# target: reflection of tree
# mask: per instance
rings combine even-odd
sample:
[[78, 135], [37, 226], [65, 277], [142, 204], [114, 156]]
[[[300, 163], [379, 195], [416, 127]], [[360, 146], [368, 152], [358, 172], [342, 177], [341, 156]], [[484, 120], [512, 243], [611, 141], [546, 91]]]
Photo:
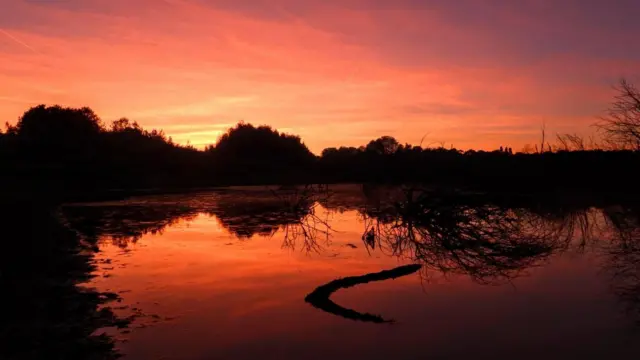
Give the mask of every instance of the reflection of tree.
[[[375, 315], [359, 313], [353, 310], [343, 308], [330, 300], [329, 296], [338, 289], [372, 281], [378, 281], [387, 279], [412, 273], [422, 268], [425, 274], [434, 270], [438, 272], [464, 274], [481, 283], [486, 283], [511, 279], [530, 267], [549, 257], [558, 247], [552, 232], [534, 226], [528, 221], [524, 221], [519, 212], [489, 203], [480, 201], [473, 196], [461, 196], [455, 193], [431, 193], [425, 190], [406, 189], [399, 198], [397, 192], [387, 192], [389, 201], [379, 198], [366, 204], [360, 211], [365, 223], [365, 232], [362, 238], [368, 251], [379, 250], [393, 256], [408, 258], [417, 264], [404, 266], [388, 271], [335, 280], [319, 287], [304, 300], [322, 310], [345, 318], [380, 323], [386, 322], [383, 318]], [[378, 191], [369, 193], [379, 195]]]
[[247, 191], [237, 190], [224, 190], [204, 195], [182, 195], [135, 200], [115, 204], [77, 205], [64, 207], [63, 214], [70, 227], [77, 231], [84, 237], [94, 240], [108, 238], [114, 245], [124, 248], [131, 243], [136, 243], [143, 235], [161, 233], [166, 228], [184, 220], [192, 220], [199, 214], [205, 214], [216, 217], [224, 228], [239, 239], [249, 239], [255, 236], [272, 236], [280, 230], [284, 233], [283, 246], [293, 248], [298, 240], [303, 241], [303, 248], [309, 251], [321, 249], [318, 240], [323, 236], [328, 240], [330, 228], [327, 220], [322, 218], [317, 209], [321, 200], [325, 202], [329, 195], [326, 187], [317, 185], [310, 186]]
[[127, 325], [127, 320], [117, 318], [112, 311], [104, 306], [117, 298], [116, 294], [99, 292], [81, 285], [90, 279], [95, 267], [92, 262], [93, 252], [81, 245], [75, 233], [60, 225], [47, 209], [25, 206], [13, 206], [5, 208], [0, 219], [4, 247], [0, 257], [3, 309], [0, 337], [3, 344], [0, 348], [0, 359], [113, 359], [118, 357], [113, 340], [105, 335], [95, 335], [98, 329], [114, 326], [122, 327]]
[[558, 250], [567, 250], [571, 249], [582, 250], [587, 246], [592, 244], [606, 233], [607, 227], [603, 220], [601, 211], [591, 207], [580, 204], [571, 206], [566, 204], [562, 205], [546, 204], [541, 205], [536, 203], [530, 204], [519, 204], [520, 208], [515, 209], [522, 221], [528, 222], [533, 228], [544, 229], [549, 239], [553, 239]]
[[407, 258], [422, 265], [425, 273], [439, 272], [469, 276], [480, 283], [501, 282], [520, 275], [529, 268], [540, 264], [553, 254], [577, 250], [601, 251], [605, 243], [606, 266], [612, 275], [612, 287], [619, 298], [640, 317], [640, 271], [639, 267], [640, 213], [634, 206], [622, 206], [619, 198], [596, 200], [584, 197], [540, 197], [483, 195], [423, 188], [362, 186], [361, 191], [332, 190], [330, 195], [326, 188], [309, 186], [305, 187], [284, 187], [277, 190], [224, 190], [202, 195], [188, 195], [122, 203], [118, 205], [70, 207], [64, 209], [70, 225], [89, 240], [109, 235], [120, 247], [138, 239], [144, 234], [158, 232], [178, 221], [204, 213], [215, 216], [228, 231], [239, 238], [247, 239], [256, 235], [281, 236], [283, 247], [317, 251], [330, 242], [331, 229], [328, 212], [357, 210], [365, 222], [364, 241], [368, 251], [384, 251], [388, 255]]
[[280, 228], [296, 222], [307, 215], [309, 211], [309, 204], [290, 204], [282, 201], [272, 196], [267, 195], [267, 197], [239, 197], [225, 196], [218, 199], [207, 212], [217, 217], [223, 227], [241, 239], [249, 239], [256, 235], [263, 236], [271, 236]]
[[636, 321], [640, 322], [640, 242], [637, 238], [636, 241], [627, 243], [623, 245], [610, 250], [610, 255], [607, 266], [612, 276], [612, 289], [623, 303], [630, 314], [636, 317]]
[[623, 247], [628, 245], [631, 243], [640, 241], [640, 208], [637, 206], [624, 206], [620, 205], [615, 207], [610, 207], [603, 210], [605, 216], [611, 227], [615, 232], [614, 236]]
[[308, 251], [319, 250], [318, 240], [323, 236], [328, 239], [329, 229], [329, 224], [316, 213], [319, 200], [329, 195], [325, 187], [308, 185], [304, 187], [293, 187], [255, 193], [250, 196], [240, 193], [222, 194], [207, 211], [218, 218], [224, 227], [241, 239], [250, 238], [257, 234], [263, 236], [273, 236], [277, 231], [282, 230], [284, 238], [283, 247], [295, 248], [297, 240], [302, 240], [304, 249]]
[[465, 274], [482, 283], [511, 278], [554, 254], [588, 248], [594, 251], [605, 251], [604, 267], [612, 277], [612, 289], [628, 311], [640, 321], [640, 212], [637, 205], [620, 206], [628, 200], [616, 198], [598, 201], [583, 198], [575, 199], [528, 199], [521, 201], [508, 201], [482, 196], [439, 193], [413, 190], [406, 190], [404, 199], [399, 201], [377, 201], [374, 206], [366, 206], [361, 212], [365, 221], [366, 230], [363, 239], [368, 249], [378, 249], [394, 255], [408, 257], [425, 265], [424, 270]]
[[613, 239], [606, 248], [608, 255], [605, 265], [606, 269], [612, 278], [612, 290], [624, 305], [628, 313], [640, 324], [640, 212], [633, 208], [618, 207], [617, 209], [606, 209], [605, 214], [615, 230]]
[[437, 197], [430, 193], [408, 191], [405, 201], [386, 206], [382, 209], [364, 209], [363, 214], [367, 231], [363, 237], [366, 247], [373, 249], [378, 248], [394, 256], [408, 257], [425, 265], [425, 271], [434, 270], [444, 273], [458, 273], [467, 275], [482, 283], [499, 279], [509, 279], [528, 267], [533, 266], [553, 252], [554, 244], [546, 240], [548, 233], [535, 228], [522, 221], [516, 212], [490, 204], [465, 203], [462, 199], [451, 196]]
[[322, 219], [316, 212], [317, 203], [311, 206], [307, 215], [297, 219], [297, 220], [282, 227], [283, 235], [283, 240], [282, 247], [294, 250], [300, 241], [302, 249], [307, 252], [319, 252], [323, 248], [319, 240], [323, 239], [325, 244], [329, 244], [331, 228], [327, 219]]
[[144, 204], [142, 205], [116, 205], [94, 206], [72, 206], [64, 208], [63, 212], [66, 220], [72, 228], [87, 238], [96, 240], [102, 238], [107, 237], [117, 246], [125, 248], [131, 243], [135, 243], [143, 236], [148, 233], [154, 234], [161, 233], [165, 228], [183, 220], [192, 220], [197, 214], [197, 210], [188, 205], [162, 204]]
[[308, 186], [256, 191], [224, 190], [204, 197], [190, 196], [155, 203], [142, 201], [127, 205], [68, 207], [64, 211], [71, 226], [90, 240], [108, 236], [119, 246], [125, 246], [147, 233], [156, 233], [182, 219], [190, 219], [200, 212], [215, 215], [226, 229], [239, 238], [247, 239], [256, 235], [271, 236], [280, 231], [284, 248], [300, 247], [305, 251], [319, 251], [324, 244], [329, 244], [331, 229], [329, 221], [320, 205], [333, 211], [358, 210], [365, 222], [364, 244], [368, 251], [382, 251], [388, 255], [408, 258], [423, 265], [424, 274], [435, 272], [462, 274], [482, 283], [490, 283], [508, 280], [539, 264], [553, 254], [576, 249], [594, 248], [601, 240], [608, 240], [607, 267], [613, 276], [613, 290], [631, 309], [639, 309], [640, 273], [638, 269], [639, 213], [634, 207], [613, 206], [617, 201], [601, 202], [580, 198], [561, 199], [503, 198], [421, 188], [410, 188], [363, 186], [362, 192], [332, 191], [330, 196], [326, 188]]

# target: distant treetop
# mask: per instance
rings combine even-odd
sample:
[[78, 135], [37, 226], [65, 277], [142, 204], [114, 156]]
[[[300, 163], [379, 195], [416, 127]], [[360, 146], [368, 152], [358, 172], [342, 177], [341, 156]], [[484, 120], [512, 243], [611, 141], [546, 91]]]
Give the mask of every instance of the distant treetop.
[[257, 127], [251, 124], [240, 122], [220, 137], [215, 147], [210, 147], [206, 150], [215, 154], [218, 158], [230, 161], [235, 160], [244, 162], [248, 161], [252, 162], [263, 161], [282, 161], [290, 163], [309, 161], [315, 157], [301, 140], [299, 136], [281, 133], [271, 127], [262, 125]]
[[20, 117], [15, 127], [17, 134], [22, 137], [33, 138], [54, 138], [58, 137], [72, 139], [77, 139], [78, 137], [93, 136], [105, 130], [102, 122], [98, 116], [89, 108], [85, 107], [81, 108], [65, 108], [58, 106], [51, 106], [39, 105], [28, 110]]

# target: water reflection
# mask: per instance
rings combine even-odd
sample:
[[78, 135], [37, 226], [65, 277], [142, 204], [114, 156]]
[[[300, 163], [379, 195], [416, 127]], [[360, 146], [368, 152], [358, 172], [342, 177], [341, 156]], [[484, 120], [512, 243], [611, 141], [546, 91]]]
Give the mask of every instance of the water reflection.
[[614, 293], [618, 296], [629, 315], [635, 318], [639, 326], [640, 323], [640, 207], [625, 207], [619, 206], [603, 210], [605, 217], [614, 230], [613, 240], [605, 246], [607, 257], [605, 264], [605, 268], [612, 278], [611, 286]]
[[433, 275], [448, 274], [463, 275], [483, 284], [507, 282], [548, 261], [553, 256], [569, 251], [582, 251], [587, 246], [600, 246], [606, 243], [608, 261], [607, 268], [612, 275], [614, 291], [633, 313], [640, 307], [637, 294], [639, 287], [638, 252], [640, 237], [637, 206], [620, 204], [619, 199], [609, 202], [599, 200], [595, 203], [582, 197], [546, 200], [542, 199], [486, 196], [418, 187], [362, 187], [356, 191], [334, 191], [324, 187], [309, 186], [304, 188], [278, 189], [228, 190], [192, 196], [157, 197], [130, 204], [72, 207], [64, 210], [73, 227], [89, 238], [96, 239], [107, 236], [119, 246], [124, 247], [139, 240], [145, 233], [157, 233], [179, 221], [192, 219], [199, 214], [214, 216], [222, 226], [239, 239], [247, 241], [255, 236], [279, 237], [283, 247], [300, 248], [308, 252], [318, 252], [330, 247], [332, 234], [331, 214], [356, 210], [362, 218], [362, 244], [372, 256], [378, 252], [388, 256], [407, 259], [422, 265], [422, 274], [427, 279]]
[[199, 212], [188, 204], [184, 205], [174, 203], [165, 204], [161, 202], [145, 203], [134, 202], [130, 204], [115, 203], [91, 204], [84, 206], [67, 206], [63, 208], [64, 217], [71, 227], [84, 237], [93, 242], [108, 238], [117, 246], [125, 248], [130, 244], [134, 244], [146, 234], [161, 234], [164, 229], [184, 220], [193, 220]]
[[409, 258], [424, 265], [423, 269], [428, 272], [463, 274], [480, 283], [496, 283], [504, 280], [509, 281], [553, 256], [572, 251], [582, 251], [589, 246], [597, 248], [606, 258], [604, 268], [611, 276], [612, 289], [631, 316], [640, 321], [640, 214], [637, 203], [599, 203], [598, 209], [584, 200], [561, 202], [556, 199], [550, 202], [507, 200], [488, 196], [441, 192], [426, 188], [398, 188], [392, 201], [377, 201], [360, 209], [366, 227], [362, 242], [372, 251], [376, 249], [390, 255]]
[[522, 271], [535, 265], [552, 254], [555, 248], [555, 244], [548, 231], [542, 227], [535, 226], [522, 212], [488, 203], [475, 203], [473, 198], [443, 196], [430, 192], [405, 189], [403, 199], [383, 206], [367, 207], [362, 211], [366, 232], [363, 237], [365, 245], [372, 250], [376, 249], [392, 256], [407, 257], [414, 261], [423, 263], [426, 275], [430, 272], [465, 274], [479, 282], [491, 282], [499, 280], [508, 280], [516, 276]]
[[205, 213], [216, 216], [224, 227], [240, 239], [251, 239], [254, 235], [267, 236], [272, 236], [281, 229], [282, 233], [282, 246], [294, 249], [300, 242], [305, 251], [320, 251], [322, 247], [321, 243], [324, 238], [326, 244], [329, 238], [330, 226], [327, 219], [318, 214], [319, 202], [331, 195], [324, 186], [307, 186], [301, 188], [281, 189], [262, 192], [255, 192], [249, 197], [240, 196], [236, 193], [225, 194], [217, 198], [215, 205], [209, 208]]
[[[224, 240], [225, 247], [204, 246], [199, 243], [184, 243], [184, 249], [198, 249], [198, 257], [178, 257], [168, 265], [159, 260], [147, 271], [151, 274], [175, 272], [166, 266], [193, 268], [186, 277], [179, 272], [151, 280], [163, 284], [174, 294], [192, 291], [191, 298], [207, 297], [207, 293], [217, 294], [210, 301], [253, 308], [255, 302], [283, 302], [290, 297], [318, 315], [313, 315], [287, 302], [287, 311], [303, 314], [298, 316], [316, 324], [326, 317], [346, 326], [350, 323], [384, 323], [392, 318], [404, 323], [414, 316], [411, 312], [398, 314], [391, 308], [369, 303], [367, 295], [376, 289], [397, 289], [411, 277], [390, 281], [397, 275], [384, 269], [418, 270], [427, 293], [422, 301], [427, 302], [432, 284], [442, 277], [467, 279], [481, 285], [511, 283], [547, 267], [561, 257], [581, 254], [597, 256], [595, 271], [605, 275], [609, 287], [627, 318], [640, 322], [640, 212], [636, 202], [621, 198], [591, 199], [585, 196], [527, 197], [504, 197], [416, 187], [353, 187], [347, 188], [324, 188], [227, 190], [191, 195], [156, 196], [119, 202], [64, 207], [63, 211], [70, 227], [90, 244], [107, 242], [120, 248], [150, 244], [151, 240], [174, 239], [159, 234], [173, 230], [177, 239], [186, 236], [188, 227], [203, 223], [215, 223], [221, 233], [198, 228], [198, 239], [213, 241], [223, 235], [233, 237], [237, 241]], [[143, 257], [146, 249], [137, 247], [141, 255], [134, 260], [141, 270], [130, 271], [111, 284], [117, 288], [134, 287], [149, 260]], [[263, 251], [263, 242], [301, 251], [304, 256], [294, 262], [274, 255], [272, 246]], [[163, 243], [166, 248], [152, 256], [165, 258], [184, 251]], [[190, 281], [197, 281], [201, 288], [189, 287]], [[401, 308], [402, 300], [394, 298], [393, 303]], [[201, 315], [212, 310], [203, 306]], [[357, 290], [341, 290], [356, 285]], [[378, 294], [370, 299], [386, 298]], [[247, 255], [256, 262], [247, 262]]]
[[[214, 216], [226, 230], [241, 240], [248, 240], [256, 236], [271, 236], [281, 229], [287, 229], [287, 239], [317, 239], [320, 231], [319, 225], [329, 226], [327, 222], [316, 215], [316, 210], [322, 198], [330, 193], [322, 186], [310, 186], [299, 189], [295, 188], [285, 190], [261, 189], [251, 191], [241, 190], [220, 190], [214, 193], [207, 193], [196, 195], [182, 195], [160, 196], [129, 201], [72, 206], [65, 207], [64, 212], [72, 227], [87, 237], [94, 239], [109, 237], [120, 247], [125, 247], [130, 243], [136, 243], [143, 235], [161, 233], [166, 228], [179, 222], [192, 220], [199, 214]], [[322, 234], [328, 235], [326, 228]]]

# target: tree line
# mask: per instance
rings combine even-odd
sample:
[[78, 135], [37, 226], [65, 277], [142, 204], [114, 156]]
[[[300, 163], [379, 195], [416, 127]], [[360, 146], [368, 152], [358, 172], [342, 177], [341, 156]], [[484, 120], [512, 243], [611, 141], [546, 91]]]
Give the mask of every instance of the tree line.
[[26, 195], [89, 193], [108, 190], [189, 188], [230, 185], [358, 182], [369, 183], [421, 182], [493, 190], [500, 189], [535, 190], [614, 187], [627, 190], [634, 185], [634, 172], [640, 158], [640, 93], [631, 83], [622, 81], [610, 111], [596, 124], [602, 132], [602, 142], [586, 141], [578, 135], [570, 134], [558, 135], [555, 145], [546, 140], [543, 128], [541, 144], [529, 151], [514, 152], [509, 146], [493, 151], [460, 150], [442, 146], [434, 148], [399, 143], [394, 137], [383, 136], [359, 147], [326, 148], [318, 157], [310, 151], [299, 136], [282, 133], [268, 126], [256, 126], [242, 122], [231, 128], [218, 139], [217, 143], [202, 150], [176, 143], [161, 130], [145, 130], [137, 122], [123, 118], [106, 125], [91, 108], [70, 108], [40, 105], [27, 110], [14, 125], [7, 124], [4, 131], [0, 131], [0, 181], [7, 193]]

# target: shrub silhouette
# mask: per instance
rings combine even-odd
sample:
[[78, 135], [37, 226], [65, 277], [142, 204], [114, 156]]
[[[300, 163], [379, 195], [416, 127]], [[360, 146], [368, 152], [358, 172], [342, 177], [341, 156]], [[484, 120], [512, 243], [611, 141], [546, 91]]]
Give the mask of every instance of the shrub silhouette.
[[371, 152], [380, 155], [390, 155], [395, 153], [401, 146], [396, 139], [390, 136], [384, 136], [379, 138], [368, 143], [365, 149], [367, 152]]
[[93, 155], [97, 149], [95, 145], [99, 142], [99, 136], [105, 130], [100, 119], [90, 108], [63, 108], [59, 106], [48, 107], [41, 105], [30, 109], [20, 118], [13, 131], [23, 148], [33, 160], [52, 162], [72, 162], [86, 160]]
[[258, 178], [265, 179], [270, 182], [276, 180], [287, 182], [295, 178], [294, 173], [299, 173], [303, 169], [308, 169], [314, 161], [315, 157], [298, 136], [281, 133], [268, 126], [260, 126], [256, 127], [250, 124], [240, 123], [221, 136], [215, 146], [210, 146], [206, 150], [209, 154], [216, 169], [217, 175], [235, 183], [255, 183]]

